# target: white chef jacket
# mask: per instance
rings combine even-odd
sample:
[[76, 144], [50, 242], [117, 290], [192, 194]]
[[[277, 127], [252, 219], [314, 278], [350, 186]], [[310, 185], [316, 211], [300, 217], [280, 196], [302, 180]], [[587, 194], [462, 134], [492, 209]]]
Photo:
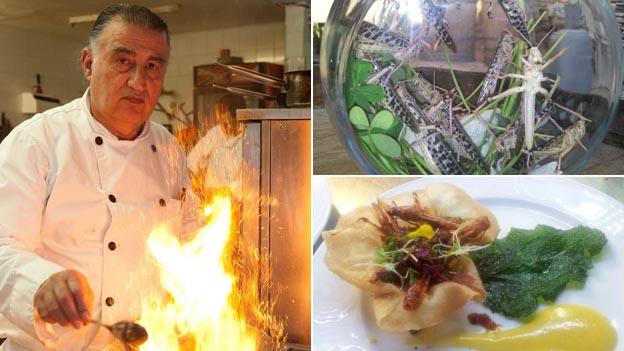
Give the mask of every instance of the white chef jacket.
[[188, 169], [194, 172], [198, 172], [202, 167], [211, 171], [205, 174], [203, 181], [203, 185], [205, 189], [213, 189], [227, 187], [231, 190], [234, 197], [240, 200], [242, 188], [242, 171], [243, 167], [242, 152], [242, 134], [234, 136], [230, 136], [224, 133], [220, 125], [216, 125], [207, 132], [197, 143], [190, 152], [188, 156]]
[[90, 112], [87, 89], [83, 97], [35, 116], [16, 127], [0, 145], [0, 336], [9, 338], [0, 348], [4, 351], [44, 350], [43, 341], [51, 348], [66, 351], [115, 349], [109, 332], [92, 324], [78, 330], [45, 323], [33, 312], [33, 297], [39, 286], [52, 274], [64, 269], [74, 269], [85, 275], [94, 293], [93, 318], [109, 324], [122, 320], [135, 320], [141, 315], [140, 299], [159, 292], [152, 282], [158, 281], [145, 246], [146, 238], [157, 223], [165, 223], [178, 233], [196, 228], [182, 228], [183, 223], [196, 223], [196, 201], [190, 190], [184, 153], [163, 126], [150, 121], [146, 122], [140, 135], [134, 141], [120, 140], [94, 119]]

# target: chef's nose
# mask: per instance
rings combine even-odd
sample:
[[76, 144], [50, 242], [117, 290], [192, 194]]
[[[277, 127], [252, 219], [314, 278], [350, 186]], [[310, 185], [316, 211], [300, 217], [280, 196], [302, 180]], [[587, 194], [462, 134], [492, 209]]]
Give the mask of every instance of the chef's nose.
[[128, 82], [128, 86], [136, 91], [144, 91], [146, 87], [146, 70], [141, 65], [136, 65], [132, 71], [131, 70], [130, 76]]

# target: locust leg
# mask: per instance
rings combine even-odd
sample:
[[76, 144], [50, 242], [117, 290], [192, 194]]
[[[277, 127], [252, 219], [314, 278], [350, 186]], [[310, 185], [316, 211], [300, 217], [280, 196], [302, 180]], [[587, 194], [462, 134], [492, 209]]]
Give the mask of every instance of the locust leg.
[[[396, 69], [393, 64], [380, 70], [369, 78], [366, 83], [370, 85], [376, 83], [380, 81], [381, 80], [383, 80], [383, 84], [388, 84], [389, 82], [390, 77], [395, 70]], [[381, 78], [384, 77], [386, 78]]]
[[526, 77], [520, 74], [513, 74], [509, 73], [511, 74], [507, 74], [500, 77], [499, 79], [504, 79], [508, 78], [517, 79], [526, 80]]
[[483, 108], [487, 106], [490, 103], [495, 100], [497, 100], [513, 95], [523, 93], [525, 92], [525, 88], [522, 86], [517, 87], [511, 88], [500, 94], [492, 97], [487, 98], [485, 101], [474, 110], [473, 114], [479, 114]]
[[549, 100], [551, 99], [550, 92], [546, 89], [542, 87], [540, 87], [538, 91], [540, 93]]
[[558, 83], [558, 81], [547, 77], [545, 77], [544, 80], [546, 82], [553, 83], [551, 84], [557, 85]]
[[588, 152], [588, 150], [586, 146], [580, 141], [578, 141], [579, 146], [581, 146], [584, 150], [584, 151]]
[[488, 98], [485, 103], [489, 103], [495, 100], [498, 100], [512, 95], [519, 94], [525, 92], [525, 88], [523, 86], [511, 88], [500, 94], [493, 97]]
[[567, 51], [567, 48], [563, 48], [565, 49], [560, 50], [556, 55], [552, 57], [543, 64], [541, 68], [542, 71], [554, 62]]
[[565, 131], [550, 115], [538, 113], [536, 125], [536, 130], [540, 129], [544, 124], [548, 121], [552, 122], [557, 129], [561, 132], [565, 132]]
[[591, 122], [591, 120], [585, 117], [581, 114], [575, 111], [569, 109], [557, 103], [553, 102], [552, 102], [554, 105], [563, 110], [573, 115], [586, 122]]
[[559, 172], [561, 170], [561, 166], [563, 158], [564, 157], [573, 149], [576, 144], [572, 144], [560, 153], [558, 157], [557, 166], [556, 170]]

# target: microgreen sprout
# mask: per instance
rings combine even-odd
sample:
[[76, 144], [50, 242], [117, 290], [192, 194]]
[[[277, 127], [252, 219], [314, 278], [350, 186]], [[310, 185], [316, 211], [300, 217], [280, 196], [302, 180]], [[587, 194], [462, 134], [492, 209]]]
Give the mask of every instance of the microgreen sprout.
[[452, 232], [452, 241], [451, 245], [445, 244], [441, 242], [436, 244], [432, 246], [432, 250], [437, 253], [439, 258], [448, 258], [454, 256], [459, 256], [483, 249], [489, 246], [491, 244], [483, 245], [462, 245], [458, 234], [463, 226], [461, 226]]

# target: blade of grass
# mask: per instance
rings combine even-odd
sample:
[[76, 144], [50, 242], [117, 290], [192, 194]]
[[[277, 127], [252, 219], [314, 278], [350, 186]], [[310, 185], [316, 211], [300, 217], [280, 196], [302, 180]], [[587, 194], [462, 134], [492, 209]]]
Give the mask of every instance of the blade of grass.
[[475, 94], [480, 91], [482, 86], [483, 86], [483, 81], [481, 81], [477, 87], [473, 91], [466, 99], [468, 101], [470, 101]]
[[455, 75], [453, 67], [448, 53], [448, 49], [446, 45], [444, 43], [444, 53], [450, 73], [456, 89], [459, 95], [462, 102], [468, 111], [470, 108], [466, 100], [460, 87], [457, 79]]
[[557, 40], [553, 45], [546, 53], [543, 57], [544, 60], [547, 60], [560, 43], [566, 36], [568, 32], [564, 32]]
[[[507, 97], [503, 105], [502, 111], [501, 115], [508, 117], [512, 121], [516, 121], [512, 118], [511, 113], [515, 105], [517, 98], [517, 94]], [[525, 49], [525, 44], [522, 40], [515, 46], [512, 62], [520, 62], [520, 58]], [[513, 87], [520, 86], [521, 80], [517, 79], [511, 79], [508, 89]], [[522, 65], [516, 68], [516, 73], [522, 74]]]
[[503, 169], [500, 174], [504, 175], [508, 173], [507, 172], [513, 168], [518, 161], [522, 155], [522, 153], [518, 153]]
[[[381, 173], [386, 174], [393, 174], [391, 170], [386, 167], [378, 158], [378, 157], [364, 140], [360, 140], [360, 144], [363, 149], [365, 150], [368, 155], [368, 159], [372, 162], [377, 170], [381, 171]], [[367, 135], [363, 136], [367, 138]]]
[[414, 150], [413, 150], [409, 144], [406, 139], [401, 139], [401, 144], [404, 148], [406, 153], [410, 154], [404, 157], [411, 162], [418, 170], [422, 175], [432, 174], [428, 170], [425, 165], [424, 159]]
[[[556, 81], [553, 85], [549, 93], [550, 98], [552, 99], [552, 97], [559, 84], [560, 80], [560, 76], [558, 74], [555, 81]], [[541, 106], [544, 109], [549, 102], [549, 99], [544, 99], [544, 101]]]
[[[531, 21], [530, 20], [529, 25], [528, 32], [530, 33], [534, 32], [533, 31], [539, 24], [547, 14], [549, 12], [545, 11], [541, 13], [541, 14], [537, 19], [535, 22]], [[532, 24], [530, 23], [533, 22]]]

